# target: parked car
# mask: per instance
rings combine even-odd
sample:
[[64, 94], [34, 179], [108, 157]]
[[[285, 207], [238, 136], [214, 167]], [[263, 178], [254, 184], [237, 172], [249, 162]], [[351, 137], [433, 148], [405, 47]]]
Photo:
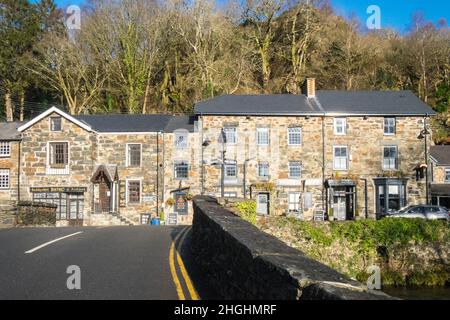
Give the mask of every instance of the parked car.
[[431, 220], [443, 220], [450, 221], [450, 212], [446, 208], [441, 206], [425, 205], [412, 205], [401, 209], [397, 211], [390, 212], [386, 214], [386, 217], [397, 218], [395, 217], [408, 218], [421, 218]]

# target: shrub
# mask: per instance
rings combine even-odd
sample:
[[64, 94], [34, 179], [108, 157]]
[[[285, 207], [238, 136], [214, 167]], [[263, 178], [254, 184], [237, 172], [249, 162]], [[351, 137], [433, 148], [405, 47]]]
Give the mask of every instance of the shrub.
[[244, 202], [239, 202], [236, 206], [240, 213], [241, 218], [249, 222], [254, 225], [256, 224], [256, 203], [253, 201], [242, 201]]

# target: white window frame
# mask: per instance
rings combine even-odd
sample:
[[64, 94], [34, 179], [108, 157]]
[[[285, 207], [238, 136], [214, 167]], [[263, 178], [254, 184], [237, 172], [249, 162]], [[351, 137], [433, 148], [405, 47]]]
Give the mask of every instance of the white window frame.
[[[302, 128], [300, 127], [289, 127], [291, 128], [287, 128], [287, 142], [289, 146], [298, 146], [302, 144]], [[298, 134], [300, 138], [298, 143], [292, 143], [290, 137], [291, 139], [291, 130], [293, 130], [295, 129], [299, 130], [296, 132], [292, 132], [293, 136], [294, 134]]]
[[[224, 133], [226, 141], [225, 142], [226, 144], [231, 145], [236, 145], [237, 143], [237, 127], [235, 126], [227, 126], [229, 127], [225, 127], [222, 129]], [[233, 140], [231, 143], [229, 139], [228, 140], [229, 134], [230, 132], [234, 132], [233, 136]]]
[[[190, 167], [189, 162], [184, 160], [176, 160], [178, 161], [174, 161], [173, 169], [174, 171], [174, 179], [177, 180], [187, 180], [189, 179], [189, 175]], [[177, 174], [177, 169], [176, 171], [177, 165], [181, 165], [182, 164], [187, 166], [187, 177], [178, 177]]]
[[[261, 178], [266, 179], [270, 177], [270, 166], [269, 162], [263, 161], [258, 163], [258, 177]], [[267, 175], [261, 175], [261, 170], [262, 168], [266, 168], [263, 170], [266, 171]]]
[[[46, 155], [47, 153], [46, 160], [46, 174], [49, 175], [66, 175], [70, 174], [71, 152], [70, 154], [71, 146], [71, 145], [69, 141], [48, 141], [47, 144], [46, 148], [47, 150]], [[67, 165], [63, 168], [51, 168], [51, 144], [53, 144], [54, 143], [66, 143], [67, 145], [68, 150], [67, 159]]]
[[[398, 170], [398, 160], [399, 158], [398, 147], [394, 145], [387, 145], [382, 147], [382, 169], [386, 171], [393, 171]], [[384, 153], [385, 155], [385, 149], [388, 148], [395, 148], [396, 152], [396, 157], [394, 158], [388, 157], [390, 158], [385, 158]], [[389, 166], [386, 166], [385, 164], [385, 159], [394, 159], [394, 168], [391, 167], [391, 163], [392, 164], [391, 160], [389, 162]]]
[[9, 190], [11, 185], [11, 172], [9, 168], [1, 168], [0, 171], [0, 177], [6, 177], [6, 180], [5, 178], [0, 179], [1, 182], [3, 180], [1, 179], [5, 179], [6, 183], [3, 185], [3, 181], [0, 185], [0, 190]]
[[[347, 119], [343, 117], [337, 117], [339, 118], [334, 118], [334, 134], [337, 135], [346, 135], [347, 133]], [[338, 132], [337, 128], [342, 127], [342, 132]], [[341, 122], [340, 124], [338, 123]]]
[[[126, 167], [135, 168], [141, 168], [142, 166], [143, 155], [142, 154], [143, 152], [142, 143], [127, 143], [126, 146]], [[131, 166], [130, 162], [129, 147], [131, 145], [139, 145], [140, 147], [140, 165], [138, 166]]]
[[[270, 143], [270, 132], [268, 127], [258, 127], [256, 131], [256, 141], [257, 145], [264, 146], [268, 146]], [[261, 139], [261, 138], [265, 138], [266, 139]]]
[[[49, 119], [49, 130], [52, 132], [62, 132], [62, 118], [59, 114], [58, 116], [50, 116]], [[52, 119], [54, 119], [57, 118], [60, 120], [60, 130], [54, 130], [52, 124]]]
[[[186, 130], [179, 130], [174, 132], [174, 145], [176, 149], [187, 149], [189, 145], [189, 132]], [[183, 144], [180, 145], [177, 138], [181, 136], [185, 137], [184, 138]]]
[[0, 143], [0, 158], [3, 157], [10, 157], [11, 155], [11, 142], [7, 140], [1, 140]]
[[[300, 161], [289, 161], [288, 166], [288, 177], [291, 179], [301, 179], [302, 175], [302, 162]], [[299, 176], [292, 176], [291, 173], [291, 166], [292, 168], [294, 163], [298, 163], [299, 165]]]
[[[300, 197], [301, 199], [301, 193], [299, 192], [289, 192], [288, 195], [288, 212], [291, 213], [295, 213], [293, 212], [299, 213], [301, 208], [301, 202]], [[291, 197], [295, 197], [296, 198], [296, 202], [291, 202]], [[292, 204], [292, 208], [291, 206]]]
[[[444, 182], [446, 183], [450, 183], [450, 167], [446, 167], [448, 168], [444, 168]], [[447, 179], [447, 174], [449, 175], [449, 179]]]
[[[333, 168], [334, 170], [343, 171], [347, 171], [349, 167], [349, 150], [348, 146], [345, 146], [340, 145], [336, 146], [333, 146]], [[345, 165], [345, 169], [336, 166], [336, 157], [335, 153], [337, 148], [345, 148], [346, 150]], [[339, 158], [343, 158], [341, 155]]]
[[[142, 188], [143, 190], [142, 182], [142, 178], [129, 178], [131, 179], [126, 179], [126, 204], [129, 205], [138, 205], [142, 203]], [[137, 181], [140, 183], [139, 202], [129, 202], [129, 182], [135, 182]]]
[[[383, 120], [383, 131], [384, 135], [388, 136], [392, 136], [396, 134], [396, 118], [394, 117], [385, 117]], [[390, 120], [393, 120], [393, 133], [389, 132], [386, 132], [386, 128], [391, 127], [392, 127], [391, 125], [387, 126], [385, 122]]]
[[[233, 180], [237, 179], [238, 174], [238, 170], [237, 163], [225, 163], [224, 166], [224, 178], [229, 180]], [[235, 175], [233, 176], [229, 176], [227, 173], [227, 167], [234, 167], [235, 169]]]

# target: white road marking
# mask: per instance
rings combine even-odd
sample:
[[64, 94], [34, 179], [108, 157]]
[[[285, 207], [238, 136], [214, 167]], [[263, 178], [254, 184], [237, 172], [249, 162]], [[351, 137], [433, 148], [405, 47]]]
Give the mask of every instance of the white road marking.
[[27, 254], [32, 253], [40, 249], [58, 241], [74, 236], [79, 234], [83, 233], [83, 231], [79, 231], [81, 232], [78, 232], [61, 237], [45, 243], [41, 245], [27, 251], [24, 253]]

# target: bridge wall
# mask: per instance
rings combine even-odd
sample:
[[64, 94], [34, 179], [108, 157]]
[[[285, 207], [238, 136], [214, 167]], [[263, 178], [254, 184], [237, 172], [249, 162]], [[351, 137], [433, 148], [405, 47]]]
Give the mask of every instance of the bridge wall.
[[394, 299], [381, 292], [369, 290], [360, 283], [352, 280], [329, 267], [319, 262], [309, 258], [303, 253], [288, 246], [276, 238], [261, 231], [254, 226], [219, 205], [215, 198], [204, 196], [195, 196], [194, 201], [193, 231], [192, 235], [191, 248], [195, 258], [214, 287], [226, 299], [255, 299], [308, 300], [324, 299], [353, 300]]

